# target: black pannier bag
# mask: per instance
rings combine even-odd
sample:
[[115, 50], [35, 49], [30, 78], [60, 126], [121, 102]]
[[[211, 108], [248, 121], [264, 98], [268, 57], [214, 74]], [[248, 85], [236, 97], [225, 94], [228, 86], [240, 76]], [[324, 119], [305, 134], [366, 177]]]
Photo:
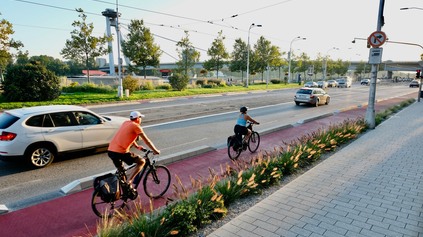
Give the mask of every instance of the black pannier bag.
[[106, 202], [110, 202], [118, 200], [120, 197], [120, 193], [119, 180], [116, 174], [109, 173], [95, 178], [94, 181], [94, 186], [95, 190], [99, 192], [100, 194], [101, 199]]

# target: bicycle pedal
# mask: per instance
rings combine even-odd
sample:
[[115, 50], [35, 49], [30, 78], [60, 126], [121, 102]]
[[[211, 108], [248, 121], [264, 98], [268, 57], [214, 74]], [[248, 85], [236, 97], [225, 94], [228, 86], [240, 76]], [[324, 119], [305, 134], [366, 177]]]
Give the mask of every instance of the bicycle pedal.
[[131, 188], [128, 189], [128, 198], [132, 199], [130, 200], [134, 200], [138, 197], [138, 193], [137, 190], [131, 187]]

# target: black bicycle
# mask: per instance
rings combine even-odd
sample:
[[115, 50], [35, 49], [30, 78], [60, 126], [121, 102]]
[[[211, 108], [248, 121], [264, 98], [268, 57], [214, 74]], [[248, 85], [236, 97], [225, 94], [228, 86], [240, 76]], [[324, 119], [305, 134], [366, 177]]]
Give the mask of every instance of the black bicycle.
[[[163, 196], [167, 191], [171, 182], [171, 177], [170, 172], [166, 166], [162, 165], [157, 165], [155, 159], [148, 157], [154, 153], [150, 150], [143, 149], [144, 153], [145, 164], [143, 168], [134, 179], [133, 183], [134, 187], [132, 189], [126, 181], [126, 171], [134, 168], [136, 164], [132, 165], [121, 172], [117, 170], [115, 174], [109, 174], [105, 175], [119, 182], [117, 194], [112, 197], [105, 197], [98, 188], [94, 188], [91, 203], [92, 209], [97, 216], [102, 217], [106, 216], [110, 217], [113, 216], [114, 212], [119, 209], [124, 208], [129, 200], [133, 200], [137, 198], [138, 194], [137, 190], [140, 182], [143, 178], [144, 193], [151, 198], [158, 198]], [[97, 187], [101, 181], [100, 176], [94, 180], [94, 186]]]
[[260, 137], [259, 133], [253, 130], [253, 123], [249, 122], [248, 121], [247, 128], [250, 129], [252, 132], [247, 144], [243, 144], [243, 136], [240, 134], [236, 134], [229, 137], [227, 142], [228, 150], [228, 155], [231, 160], [235, 160], [240, 156], [241, 152], [246, 150], [248, 147], [248, 150], [252, 153], [256, 152], [260, 144]]

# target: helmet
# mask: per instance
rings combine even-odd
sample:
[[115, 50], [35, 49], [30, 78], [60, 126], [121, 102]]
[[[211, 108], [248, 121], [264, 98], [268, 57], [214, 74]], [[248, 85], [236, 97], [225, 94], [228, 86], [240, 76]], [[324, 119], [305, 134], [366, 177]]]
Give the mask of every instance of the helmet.
[[244, 113], [247, 112], [248, 109], [249, 108], [244, 106], [240, 108], [240, 112]]
[[141, 117], [141, 118], [146, 116], [144, 116], [144, 115], [137, 111], [132, 111], [130, 114], [130, 118], [131, 120], [134, 119]]

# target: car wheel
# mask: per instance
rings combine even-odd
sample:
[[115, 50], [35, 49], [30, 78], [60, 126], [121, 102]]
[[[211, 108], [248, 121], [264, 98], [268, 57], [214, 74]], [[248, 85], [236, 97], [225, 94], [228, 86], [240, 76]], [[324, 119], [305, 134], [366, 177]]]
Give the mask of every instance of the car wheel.
[[326, 103], [324, 104], [328, 105], [330, 101], [330, 98], [327, 98], [326, 101]]
[[318, 107], [319, 105], [319, 100], [316, 100], [315, 107]]
[[55, 149], [54, 149], [52, 145], [46, 144], [37, 144], [29, 147], [25, 153], [25, 156], [30, 166], [31, 166], [35, 168], [42, 168], [46, 167], [52, 163], [56, 155]]
[[298, 107], [300, 104], [300, 102], [295, 101], [295, 103]]

